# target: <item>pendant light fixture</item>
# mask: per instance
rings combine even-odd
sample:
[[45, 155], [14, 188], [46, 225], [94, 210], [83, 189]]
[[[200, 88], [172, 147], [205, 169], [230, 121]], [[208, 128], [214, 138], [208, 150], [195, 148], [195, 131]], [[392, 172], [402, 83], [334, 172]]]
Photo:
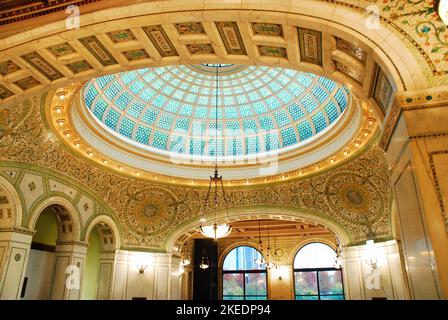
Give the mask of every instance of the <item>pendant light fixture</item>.
[[334, 268], [339, 269], [341, 269], [342, 265], [342, 256], [341, 258], [342, 249], [338, 238], [336, 236], [336, 254], [335, 259]]
[[271, 260], [271, 254], [270, 241], [269, 230], [269, 226], [267, 229], [268, 244], [266, 256], [266, 267], [267, 269], [271, 269], [271, 268], [275, 267], [275, 265]]
[[259, 239], [258, 243], [257, 248], [260, 253], [259, 257], [256, 259], [255, 260], [256, 264], [261, 265], [265, 263], [265, 261], [263, 255], [263, 248], [261, 236], [261, 222], [262, 221], [258, 220], [258, 227], [259, 235]]
[[[218, 223], [217, 214], [218, 208], [222, 202], [225, 208], [227, 220], [228, 220], [227, 204], [228, 200], [225, 193], [222, 177], [218, 173], [218, 99], [218, 83], [219, 77], [218, 72], [219, 64], [216, 67], [216, 79], [215, 102], [215, 151], [214, 149], [215, 157], [215, 166], [214, 175], [210, 177], [210, 182], [204, 205], [203, 204], [204, 215], [201, 220], [202, 224], [200, 227], [200, 231], [205, 237], [214, 239], [214, 241], [227, 236], [231, 233], [232, 229], [228, 223]], [[207, 223], [206, 214], [212, 211], [214, 211], [214, 221], [211, 223]]]
[[187, 243], [188, 242], [184, 242], [183, 247], [182, 245], [181, 256], [181, 264], [184, 266], [186, 266], [190, 264], [191, 263], [190, 256], [190, 252], [189, 247]]

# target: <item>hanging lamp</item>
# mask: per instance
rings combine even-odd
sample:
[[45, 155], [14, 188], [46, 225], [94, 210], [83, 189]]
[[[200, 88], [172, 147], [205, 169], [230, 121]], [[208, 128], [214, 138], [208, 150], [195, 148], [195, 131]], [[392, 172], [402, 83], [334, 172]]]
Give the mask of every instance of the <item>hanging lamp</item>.
[[262, 221], [258, 220], [258, 227], [259, 235], [259, 239], [258, 243], [257, 248], [260, 253], [260, 256], [254, 261], [259, 265], [261, 265], [265, 263], [265, 261], [263, 255], [263, 249], [261, 235], [261, 222]]
[[[218, 174], [218, 129], [218, 79], [219, 81], [218, 72], [218, 64], [216, 67], [216, 79], [215, 102], [215, 166], [214, 175], [210, 177], [209, 187], [203, 208], [204, 212], [203, 218], [201, 219], [202, 223], [200, 230], [201, 234], [208, 238], [212, 238], [215, 242], [220, 238], [228, 236], [232, 230], [231, 226], [227, 223], [218, 223], [217, 212], [221, 203], [223, 203], [225, 208], [227, 220], [228, 220], [227, 204], [228, 200], [225, 193], [222, 176]], [[211, 212], [209, 211], [214, 211], [214, 221], [211, 223], [207, 223], [206, 214]]]
[[267, 229], [268, 244], [266, 256], [266, 267], [267, 269], [271, 269], [271, 268], [275, 267], [275, 262], [274, 264], [271, 260], [271, 252], [270, 243], [269, 230], [269, 226]]
[[181, 258], [181, 264], [184, 266], [186, 266], [190, 264], [191, 263], [190, 256], [190, 251], [187, 242], [184, 242], [183, 247], [182, 245]]

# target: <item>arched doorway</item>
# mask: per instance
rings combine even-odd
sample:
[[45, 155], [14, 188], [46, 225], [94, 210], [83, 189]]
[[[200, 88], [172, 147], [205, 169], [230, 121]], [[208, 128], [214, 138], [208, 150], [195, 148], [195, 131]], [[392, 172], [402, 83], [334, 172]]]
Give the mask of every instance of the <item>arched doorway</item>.
[[68, 210], [62, 204], [50, 204], [39, 213], [35, 221], [34, 230], [36, 231], [33, 237], [25, 275], [21, 291], [20, 298], [33, 300], [38, 299], [62, 298], [64, 296], [58, 296], [59, 290], [65, 291], [65, 289], [56, 288], [55, 285], [59, 287], [62, 282], [64, 282], [66, 269], [63, 267], [69, 265], [66, 254], [59, 254], [57, 248], [61, 249], [64, 243], [68, 243], [76, 239], [75, 229], [72, 217]]
[[80, 298], [84, 300], [93, 300], [97, 299], [104, 300], [111, 298], [111, 294], [112, 280], [114, 271], [115, 255], [116, 251], [120, 246], [120, 242], [117, 228], [112, 219], [106, 216], [99, 216], [90, 223], [85, 236], [86, 241], [88, 244], [84, 272], [82, 282]]
[[344, 291], [342, 275], [342, 270], [335, 267], [336, 253], [329, 245], [319, 242], [314, 242], [306, 245], [299, 249], [294, 260], [294, 294], [296, 300], [344, 300]]

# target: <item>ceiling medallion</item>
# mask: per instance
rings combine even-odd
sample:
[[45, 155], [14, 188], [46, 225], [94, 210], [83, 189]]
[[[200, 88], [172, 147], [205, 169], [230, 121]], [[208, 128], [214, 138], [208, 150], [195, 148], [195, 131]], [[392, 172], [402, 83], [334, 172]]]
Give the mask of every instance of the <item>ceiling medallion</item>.
[[[225, 193], [222, 176], [218, 175], [218, 161], [217, 157], [218, 153], [218, 130], [215, 130], [215, 166], [214, 175], [210, 177], [209, 187], [203, 208], [204, 212], [204, 216], [201, 222], [200, 231], [206, 238], [213, 238], [215, 242], [220, 238], [228, 236], [232, 230], [231, 226], [227, 223], [219, 224], [217, 218], [217, 211], [221, 201], [225, 206], [227, 221], [228, 219], [227, 205], [228, 201]], [[215, 128], [217, 128], [218, 122], [218, 74], [219, 66], [216, 64], [216, 74], [215, 119]], [[206, 215], [207, 211], [214, 211], [215, 216], [213, 223], [207, 224]], [[213, 199], [213, 203], [211, 203], [211, 199]], [[219, 194], [221, 190], [221, 195]]]
[[340, 190], [338, 193], [338, 197], [341, 203], [348, 209], [352, 211], [361, 213], [365, 211], [370, 206], [372, 201], [371, 196], [369, 196], [369, 191], [355, 183], [347, 183], [347, 184], [340, 186]]
[[143, 210], [143, 213], [145, 217], [150, 218], [156, 215], [158, 211], [158, 207], [152, 204], [148, 204]]

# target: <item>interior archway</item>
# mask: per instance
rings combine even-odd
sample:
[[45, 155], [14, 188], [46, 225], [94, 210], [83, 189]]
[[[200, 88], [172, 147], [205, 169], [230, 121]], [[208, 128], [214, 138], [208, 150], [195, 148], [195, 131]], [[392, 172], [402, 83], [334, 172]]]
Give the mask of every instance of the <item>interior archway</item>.
[[57, 257], [56, 252], [57, 246], [64, 243], [76, 240], [76, 235], [72, 218], [67, 209], [63, 206], [59, 204], [50, 204], [40, 211], [38, 216], [33, 225], [35, 232], [32, 239], [31, 248], [20, 298], [29, 300], [42, 299], [50, 299], [53, 288], [56, 274]]
[[[262, 208], [256, 207], [252, 208], [248, 207], [238, 208], [229, 208], [227, 212], [221, 210], [217, 215], [218, 221], [225, 221], [228, 213], [228, 221], [235, 222], [249, 220], [257, 221], [261, 219], [268, 219], [293, 222], [298, 223], [305, 223], [321, 227], [325, 230], [336, 235], [340, 244], [344, 246], [350, 243], [348, 232], [341, 225], [330, 219], [308, 211], [288, 208], [274, 207], [267, 207]], [[168, 235], [165, 245], [166, 251], [176, 253], [181, 248], [183, 243], [198, 232], [202, 217], [198, 217], [185, 222]]]
[[110, 299], [110, 292], [112, 284], [113, 273], [114, 267], [115, 251], [120, 248], [120, 240], [118, 230], [114, 221], [109, 216], [98, 216], [91, 221], [86, 229], [85, 238], [88, 244], [84, 274], [81, 287], [81, 299], [85, 300]]
[[58, 241], [79, 241], [80, 239], [81, 225], [78, 212], [71, 202], [66, 199], [66, 198], [58, 196], [53, 196], [53, 197], [42, 199], [29, 214], [27, 226], [30, 230], [35, 230], [36, 223], [42, 212], [48, 208], [52, 213], [58, 217], [59, 221], [58, 228], [59, 228]]

